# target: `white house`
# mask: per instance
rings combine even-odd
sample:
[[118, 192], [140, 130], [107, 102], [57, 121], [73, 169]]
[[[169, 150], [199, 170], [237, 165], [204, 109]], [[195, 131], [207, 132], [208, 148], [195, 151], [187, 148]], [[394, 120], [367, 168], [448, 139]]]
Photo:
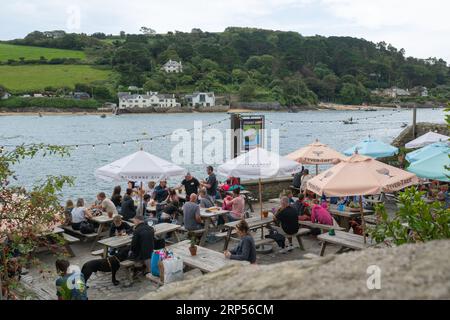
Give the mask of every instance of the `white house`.
[[129, 92], [118, 92], [119, 105], [119, 109], [138, 108], [153, 108], [151, 107], [160, 108], [164, 108], [177, 107], [181, 105], [176, 102], [175, 94], [160, 94], [157, 92], [148, 92], [145, 94], [132, 94]]
[[189, 106], [199, 106], [206, 107], [215, 106], [215, 97], [214, 92], [210, 92], [206, 93], [202, 92], [194, 92], [194, 93], [190, 95], [186, 95], [185, 98]]
[[183, 72], [183, 69], [181, 61], [179, 62], [171, 60], [169, 60], [162, 66], [162, 70], [163, 70], [167, 73], [171, 73], [176, 72], [174, 73], [179, 73]]
[[1, 100], [5, 100], [9, 99], [12, 95], [10, 93], [6, 92], [5, 92], [1, 94], [0, 99]]

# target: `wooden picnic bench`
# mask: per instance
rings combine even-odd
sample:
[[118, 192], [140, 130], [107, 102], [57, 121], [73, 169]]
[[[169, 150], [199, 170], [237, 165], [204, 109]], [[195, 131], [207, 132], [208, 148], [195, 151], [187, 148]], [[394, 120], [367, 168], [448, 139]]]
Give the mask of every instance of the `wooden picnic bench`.
[[206, 242], [206, 239], [211, 230], [215, 230], [213, 219], [222, 216], [223, 216], [230, 212], [222, 209], [218, 207], [213, 207], [211, 208], [200, 208], [200, 215], [204, 223], [203, 233], [200, 239], [199, 245], [204, 246]]
[[64, 245], [67, 251], [71, 257], [75, 257], [75, 254], [72, 248], [71, 249], [71, 244], [72, 244], [76, 243], [80, 241], [80, 239], [70, 235], [66, 233], [62, 233], [62, 235], [64, 239]]
[[310, 229], [304, 228], [299, 228], [298, 232], [294, 235], [289, 235], [284, 232], [281, 228], [279, 228], [280, 230], [279, 232], [286, 237], [294, 237], [297, 239], [299, 246], [300, 249], [304, 251], [305, 250], [302, 242], [301, 237], [306, 235], [310, 234]]
[[326, 247], [328, 243], [340, 246], [342, 248], [337, 252], [341, 252], [346, 249], [357, 250], [362, 250], [375, 245], [376, 243], [372, 242], [372, 239], [369, 237], [366, 238], [366, 242], [365, 244], [363, 236], [342, 231], [335, 231], [335, 235], [333, 236], [326, 233], [321, 234], [317, 236], [318, 240], [322, 241], [321, 251], [320, 252], [320, 256], [324, 255]]
[[316, 228], [322, 230], [322, 232], [329, 231], [330, 229], [339, 230], [337, 231], [342, 231], [346, 230], [342, 227], [338, 226], [321, 224], [317, 223], [314, 223], [310, 221], [299, 221], [299, 223], [302, 227], [303, 226], [311, 228]]
[[[351, 211], [347, 206], [344, 211], [339, 211], [336, 205], [330, 205], [329, 209], [328, 210], [332, 215], [338, 217], [340, 221], [339, 220], [339, 225], [345, 229], [345, 231], [349, 231], [350, 227], [350, 220], [353, 219], [361, 217], [361, 215], [360, 211]], [[374, 214], [374, 210], [364, 209], [363, 208], [363, 212], [364, 216]]]
[[205, 273], [213, 272], [219, 270], [224, 267], [235, 264], [248, 265], [250, 262], [244, 261], [232, 260], [225, 258], [224, 254], [201, 246], [197, 246], [197, 256], [192, 256], [189, 250], [190, 242], [189, 240], [185, 240], [169, 246], [168, 249], [172, 251], [174, 255], [180, 257], [185, 265], [192, 268], [196, 268], [200, 270]]
[[[251, 217], [253, 218], [249, 218], [245, 219], [249, 227], [249, 230], [253, 230], [266, 227], [267, 226], [274, 223], [273, 218], [271, 217], [264, 218], [258, 217]], [[222, 250], [227, 250], [229, 243], [233, 230], [239, 222], [239, 220], [237, 221], [230, 222], [225, 224], [224, 227], [227, 228], [227, 237], [225, 238], [224, 249]]]
[[81, 238], [80, 240], [82, 240], [86, 241], [90, 239], [96, 238], [97, 234], [97, 233], [84, 234], [82, 233], [78, 230], [75, 230], [71, 227], [73, 226], [67, 226], [63, 225], [59, 227], [69, 234], [72, 234], [77, 236]]
[[[103, 239], [97, 242], [104, 246], [103, 257], [107, 257], [108, 249], [109, 248], [115, 249], [126, 246], [131, 244], [132, 239], [132, 235], [127, 235], [123, 236], [115, 236]], [[153, 226], [155, 231], [154, 236], [157, 237], [164, 235], [171, 232], [175, 232], [175, 238], [179, 241], [176, 231], [182, 227], [179, 225], [168, 223], [161, 223]]]

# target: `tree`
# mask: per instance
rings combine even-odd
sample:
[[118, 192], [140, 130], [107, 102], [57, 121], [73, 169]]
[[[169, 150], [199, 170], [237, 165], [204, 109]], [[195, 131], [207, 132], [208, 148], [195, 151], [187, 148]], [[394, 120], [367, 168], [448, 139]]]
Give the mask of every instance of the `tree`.
[[147, 27], [143, 26], [140, 28], [140, 32], [146, 35], [152, 35], [156, 34], [156, 31], [154, 29]]
[[73, 183], [73, 178], [65, 176], [49, 176], [41, 183], [35, 185], [28, 190], [23, 187], [10, 185], [11, 180], [16, 179], [13, 167], [26, 158], [33, 158], [38, 155], [56, 155], [63, 156], [68, 155], [68, 148], [39, 144], [23, 145], [10, 149], [0, 148], [0, 298], [10, 296], [9, 288], [15, 284], [15, 270], [19, 270], [33, 259], [31, 253], [38, 247], [48, 247], [54, 251], [59, 249], [58, 243], [62, 241], [61, 237], [52, 235], [51, 230], [62, 221], [62, 209], [59, 202], [60, 193], [64, 185]]
[[247, 102], [249, 102], [253, 100], [255, 96], [256, 92], [256, 87], [251, 81], [247, 80], [241, 85], [239, 91], [239, 95], [240, 101]]
[[150, 79], [146, 81], [143, 87], [144, 90], [146, 91], [159, 92], [162, 88], [162, 87], [159, 82], [158, 82], [153, 79]]
[[339, 94], [341, 102], [345, 104], [361, 104], [367, 100], [369, 96], [367, 89], [366, 89], [360, 84], [344, 83], [341, 90]]

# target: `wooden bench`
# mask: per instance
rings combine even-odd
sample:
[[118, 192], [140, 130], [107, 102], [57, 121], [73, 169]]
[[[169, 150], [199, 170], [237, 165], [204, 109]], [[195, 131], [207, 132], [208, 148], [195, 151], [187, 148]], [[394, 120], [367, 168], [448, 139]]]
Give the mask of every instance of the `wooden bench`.
[[345, 230], [343, 227], [337, 226], [314, 223], [310, 221], [299, 221], [299, 224], [310, 228], [316, 228], [322, 230], [322, 232], [331, 230], [332, 229], [340, 231], [344, 231]]
[[73, 234], [82, 238], [83, 240], [94, 239], [97, 237], [97, 233], [84, 234], [82, 233], [78, 230], [75, 230], [71, 227], [73, 226], [61, 226], [62, 230], [63, 229], [70, 234]]
[[142, 263], [131, 260], [125, 260], [120, 262], [120, 266], [121, 268], [125, 268], [127, 273], [128, 283], [126, 286], [130, 286], [133, 284], [134, 280], [134, 274], [135, 268], [138, 268], [143, 266], [143, 264]]
[[96, 256], [103, 256], [104, 252], [104, 249], [98, 249], [100, 250], [93, 251], [92, 250], [91, 255]]
[[65, 243], [65, 247], [71, 257], [75, 257], [75, 255], [70, 245], [74, 243], [76, 243], [80, 241], [81, 240], [77, 238], [65, 233], [62, 233], [62, 235], [64, 239]]
[[301, 237], [309, 234], [310, 233], [310, 229], [304, 228], [300, 228], [296, 234], [294, 235], [287, 235], [286, 233], [281, 230], [280, 234], [284, 235], [286, 237], [295, 237], [297, 240], [299, 244], [299, 248], [304, 251], [305, 250], [302, 242]]

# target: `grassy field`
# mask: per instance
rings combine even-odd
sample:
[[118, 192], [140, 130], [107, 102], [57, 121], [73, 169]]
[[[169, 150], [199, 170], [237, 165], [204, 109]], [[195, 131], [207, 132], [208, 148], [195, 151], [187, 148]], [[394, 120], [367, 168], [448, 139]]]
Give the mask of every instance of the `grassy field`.
[[82, 51], [47, 48], [28, 46], [15, 45], [0, 43], [0, 61], [4, 62], [10, 59], [18, 60], [22, 57], [28, 60], [36, 59], [39, 60], [41, 56], [45, 57], [48, 60], [55, 58], [77, 58], [82, 60], [85, 59], [85, 53]]
[[4, 86], [13, 93], [36, 90], [41, 90], [48, 86], [57, 87], [67, 86], [73, 88], [76, 83], [90, 83], [96, 81], [108, 79], [112, 72], [111, 70], [99, 70], [86, 65], [26, 65], [24, 66], [0, 66], [0, 84]]

